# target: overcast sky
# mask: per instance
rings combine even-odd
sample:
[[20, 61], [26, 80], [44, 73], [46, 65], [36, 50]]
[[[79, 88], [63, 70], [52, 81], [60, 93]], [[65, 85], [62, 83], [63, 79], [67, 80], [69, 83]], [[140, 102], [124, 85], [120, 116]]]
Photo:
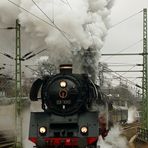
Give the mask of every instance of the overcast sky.
[[[104, 46], [101, 51], [103, 52], [101, 53], [118, 53], [122, 50], [139, 41], [143, 38], [143, 12], [141, 12], [123, 23], [120, 24], [110, 29], [106, 38]], [[113, 25], [136, 13], [140, 12], [144, 8], [148, 7], [148, 0], [115, 0], [114, 6], [113, 6], [110, 17], [110, 21], [111, 25]], [[110, 57], [106, 57], [106, 56], [101, 58], [102, 63], [103, 62], [112, 63], [127, 63], [132, 64], [130, 63], [135, 63], [137, 64], [142, 63], [142, 56], [121, 56], [115, 57], [117, 56]], [[142, 46], [143, 48], [143, 44], [142, 41], [140, 42], [134, 46], [126, 50], [123, 50], [123, 53], [131, 52], [132, 53], [141, 52], [143, 51]], [[132, 71], [133, 70], [142, 69], [142, 67], [135, 67], [131, 66], [127, 67], [121, 66], [120, 67], [112, 66], [111, 69], [116, 70], [127, 70], [133, 67]], [[135, 77], [138, 76], [142, 76], [142, 73], [137, 73], [133, 72], [131, 73], [120, 73], [124, 76], [131, 76]], [[140, 81], [138, 78], [137, 80], [133, 80], [138, 82]]]

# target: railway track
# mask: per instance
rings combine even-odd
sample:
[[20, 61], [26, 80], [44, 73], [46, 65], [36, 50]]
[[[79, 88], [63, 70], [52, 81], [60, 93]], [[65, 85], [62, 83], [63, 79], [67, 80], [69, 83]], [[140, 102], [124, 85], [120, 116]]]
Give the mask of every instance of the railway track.
[[135, 128], [139, 128], [141, 124], [139, 122], [135, 122], [133, 123], [127, 124], [123, 126], [123, 131], [124, 131]]
[[126, 136], [127, 140], [130, 140], [132, 136], [133, 137], [135, 135], [137, 135], [137, 131], [140, 126], [140, 123], [138, 122], [134, 122], [136, 123], [127, 124], [123, 126], [122, 127], [123, 131], [123, 135]]
[[0, 131], [0, 148], [12, 148], [14, 145], [15, 137], [14, 139], [14, 134], [11, 133], [13, 132], [7, 131]]

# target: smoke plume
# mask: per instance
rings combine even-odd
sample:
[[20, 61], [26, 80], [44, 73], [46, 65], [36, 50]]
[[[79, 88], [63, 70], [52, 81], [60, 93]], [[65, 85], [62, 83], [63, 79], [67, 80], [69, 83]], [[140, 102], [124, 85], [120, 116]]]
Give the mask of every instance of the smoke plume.
[[[88, 73], [95, 81], [97, 74], [97, 65], [98, 67], [100, 49], [102, 48], [105, 37], [109, 26], [108, 19], [113, 0], [34, 0], [34, 4], [32, 0], [11, 0], [14, 4], [11, 3], [10, 0], [0, 0], [0, 28], [15, 26], [16, 19], [19, 19], [21, 25], [22, 47], [22, 56], [32, 50], [45, 48], [48, 50], [26, 62], [25, 60], [24, 64], [32, 64], [41, 56], [48, 55], [50, 63], [57, 66], [63, 63], [72, 63], [76, 72], [81, 72]], [[0, 29], [0, 43], [1, 47], [0, 51], [3, 53], [7, 53], [15, 57], [15, 30], [10, 30]], [[1, 62], [7, 63], [12, 61], [3, 56], [1, 59]], [[28, 123], [24, 122], [25, 124], [23, 125], [24, 129], [26, 124], [28, 129]], [[28, 134], [24, 133], [25, 141], [27, 141], [26, 136]], [[27, 117], [27, 112], [23, 115], [29, 120]]]
[[[58, 65], [62, 63], [72, 63], [77, 71], [87, 73], [91, 75], [94, 80], [97, 74], [97, 69], [99, 58], [99, 53], [102, 46], [103, 46], [104, 38], [107, 32], [108, 26], [108, 16], [110, 13], [110, 9], [114, 0], [41, 0], [34, 0], [34, 2], [31, 0], [11, 0], [19, 6], [16, 6], [7, 0], [0, 0], [0, 26], [3, 27], [15, 25], [15, 19], [19, 18], [22, 28], [23, 44], [23, 49], [29, 49], [22, 52], [25, 53], [29, 50], [41, 47], [45, 47], [49, 50], [41, 55], [48, 55], [51, 63], [52, 64]], [[10, 34], [4, 32], [0, 35], [0, 38], [4, 37], [8, 40], [2, 43], [5, 50], [9, 46], [7, 41], [12, 40], [14, 41], [15, 39], [9, 38]], [[8, 37], [4, 36], [2, 34], [8, 34]], [[28, 12], [24, 11], [23, 9], [27, 10]], [[37, 17], [32, 16], [36, 15]]]

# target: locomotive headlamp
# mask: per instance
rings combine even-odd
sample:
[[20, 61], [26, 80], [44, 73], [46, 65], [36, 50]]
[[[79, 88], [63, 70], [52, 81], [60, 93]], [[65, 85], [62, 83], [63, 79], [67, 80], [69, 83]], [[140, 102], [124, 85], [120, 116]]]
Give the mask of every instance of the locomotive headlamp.
[[66, 81], [61, 81], [60, 84], [61, 87], [64, 88], [68, 85], [67, 84]]
[[82, 134], [87, 134], [88, 132], [88, 128], [86, 126], [82, 126], [84, 127], [80, 127], [82, 128], [80, 129]]
[[46, 127], [40, 127], [39, 129], [39, 133], [42, 135], [46, 134], [47, 130]]

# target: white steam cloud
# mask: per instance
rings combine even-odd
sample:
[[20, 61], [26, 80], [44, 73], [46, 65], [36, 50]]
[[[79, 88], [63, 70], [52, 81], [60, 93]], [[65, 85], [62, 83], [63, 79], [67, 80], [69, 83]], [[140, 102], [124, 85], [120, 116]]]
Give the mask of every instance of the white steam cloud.
[[[48, 50], [39, 56], [48, 55], [51, 63], [57, 66], [62, 63], [72, 63], [75, 69], [79, 72], [85, 72], [91, 75], [94, 80], [96, 79], [98, 66], [100, 49], [102, 48], [105, 37], [109, 26], [108, 19], [113, 0], [33, 0], [37, 3], [37, 7], [32, 0], [10, 0], [20, 7], [22, 7], [28, 11], [28, 12], [25, 11], [11, 3], [7, 0], [0, 0], [0, 28], [12, 26], [15, 26], [15, 21], [18, 17], [22, 27], [21, 31], [22, 37], [22, 55], [37, 48], [47, 48]], [[4, 53], [8, 53], [14, 56], [15, 48], [15, 31], [8, 31], [1, 29], [0, 32], [0, 51]], [[1, 62], [8, 62], [7, 57], [1, 58]], [[33, 14], [42, 19], [42, 20], [35, 17], [28, 13], [29, 12]], [[36, 57], [36, 59], [28, 63], [34, 62], [39, 57]], [[48, 17], [48, 18], [42, 13], [44, 12]], [[43, 12], [38, 9], [40, 8]]]
[[126, 138], [127, 137], [122, 136], [122, 130], [120, 126], [116, 125], [109, 131], [109, 132], [106, 138], [105, 139], [104, 141], [100, 136], [98, 141], [97, 144], [99, 146], [101, 147], [99, 148], [128, 148], [128, 142]]
[[131, 106], [128, 110], [128, 119], [127, 123], [131, 123], [135, 122], [138, 118], [138, 112], [136, 107], [135, 106]]
[[[24, 49], [29, 48], [30, 50], [36, 48], [40, 47], [44, 47], [48, 48], [47, 54], [52, 64], [58, 65], [62, 63], [72, 63], [80, 71], [86, 72], [92, 76], [95, 79], [97, 72], [96, 70], [98, 65], [99, 54], [100, 50], [103, 45], [104, 38], [107, 32], [108, 24], [108, 16], [110, 13], [110, 9], [114, 0], [34, 0], [34, 4], [32, 0], [11, 0], [16, 4], [21, 7], [27, 10], [27, 12], [19, 8], [12, 4], [7, 0], [0, 0], [0, 26], [3, 27], [11, 25], [15, 25], [15, 19], [19, 18], [21, 24], [25, 31], [25, 38], [23, 42]], [[43, 21], [35, 17], [28, 13], [29, 12], [44, 20]], [[43, 11], [41, 13], [40, 9]], [[45, 23], [45, 21], [49, 23]], [[0, 34], [0, 38], [2, 37]], [[42, 54], [45, 55], [45, 53]]]

